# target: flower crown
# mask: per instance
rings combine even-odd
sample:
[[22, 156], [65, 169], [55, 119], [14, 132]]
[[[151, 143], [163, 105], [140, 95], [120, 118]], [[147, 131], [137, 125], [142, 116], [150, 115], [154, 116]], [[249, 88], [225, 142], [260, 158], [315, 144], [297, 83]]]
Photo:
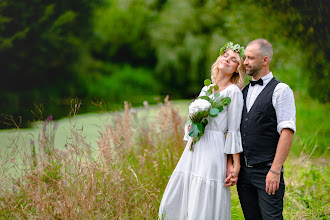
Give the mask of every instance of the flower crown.
[[240, 54], [240, 55], [244, 60], [244, 54], [245, 50], [243, 46], [238, 45], [240, 44], [235, 44], [234, 46], [233, 42], [229, 41], [220, 49], [219, 55], [221, 55], [225, 52], [223, 51], [230, 49]]

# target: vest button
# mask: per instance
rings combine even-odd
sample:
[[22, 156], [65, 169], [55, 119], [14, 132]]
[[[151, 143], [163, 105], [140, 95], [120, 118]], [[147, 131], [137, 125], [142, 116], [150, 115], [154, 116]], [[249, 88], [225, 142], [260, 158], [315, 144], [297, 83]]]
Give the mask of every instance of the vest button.
[[246, 134], [246, 133], [244, 133], [243, 135], [245, 138]]
[[243, 141], [243, 145], [244, 144], [247, 142]]
[[248, 127], [246, 126], [242, 127], [245, 129]]
[[245, 121], [248, 121], [248, 118], [245, 118]]

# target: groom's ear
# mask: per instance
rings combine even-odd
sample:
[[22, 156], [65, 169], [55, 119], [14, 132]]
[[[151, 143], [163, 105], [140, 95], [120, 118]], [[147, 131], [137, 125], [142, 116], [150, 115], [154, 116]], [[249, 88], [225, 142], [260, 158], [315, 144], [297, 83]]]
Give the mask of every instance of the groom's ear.
[[269, 62], [269, 60], [268, 56], [264, 56], [262, 61], [262, 65], [267, 65]]

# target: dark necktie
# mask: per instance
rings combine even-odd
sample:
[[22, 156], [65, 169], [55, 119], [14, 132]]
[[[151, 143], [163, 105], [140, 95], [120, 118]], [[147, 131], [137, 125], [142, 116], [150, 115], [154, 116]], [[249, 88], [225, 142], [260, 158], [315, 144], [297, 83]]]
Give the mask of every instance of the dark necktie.
[[253, 86], [257, 84], [262, 85], [263, 85], [263, 81], [260, 77], [260, 79], [256, 81], [251, 81], [250, 79], [250, 83], [252, 87]]

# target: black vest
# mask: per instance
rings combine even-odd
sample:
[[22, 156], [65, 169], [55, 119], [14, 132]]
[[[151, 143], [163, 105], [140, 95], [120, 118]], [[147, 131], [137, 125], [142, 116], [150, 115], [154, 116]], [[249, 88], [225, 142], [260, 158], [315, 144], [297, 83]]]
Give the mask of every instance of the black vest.
[[247, 112], [246, 99], [248, 91], [249, 85], [248, 85], [242, 90], [244, 102], [242, 117], [240, 129], [242, 137], [243, 154], [241, 152], [241, 161], [248, 165], [252, 165], [268, 161], [272, 162], [275, 156], [277, 146], [279, 138], [279, 135], [277, 131], [277, 119], [275, 110], [272, 103], [272, 98], [274, 90], [277, 84], [281, 82], [274, 78], [265, 86], [265, 87], [258, 96], [255, 101], [249, 112]]

